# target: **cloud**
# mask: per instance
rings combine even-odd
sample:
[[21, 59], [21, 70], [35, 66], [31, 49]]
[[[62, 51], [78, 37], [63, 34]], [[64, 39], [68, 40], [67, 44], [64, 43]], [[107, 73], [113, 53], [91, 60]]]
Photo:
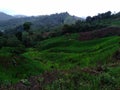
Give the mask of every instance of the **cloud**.
[[94, 15], [98, 13], [99, 12], [104, 12], [109, 10], [114, 11], [119, 11], [120, 9], [119, 0], [0, 0], [0, 10], [6, 11], [11, 14], [17, 14], [34, 15], [42, 15], [55, 13], [59, 12], [58, 13], [67, 11], [68, 12], [73, 15], [82, 16]]

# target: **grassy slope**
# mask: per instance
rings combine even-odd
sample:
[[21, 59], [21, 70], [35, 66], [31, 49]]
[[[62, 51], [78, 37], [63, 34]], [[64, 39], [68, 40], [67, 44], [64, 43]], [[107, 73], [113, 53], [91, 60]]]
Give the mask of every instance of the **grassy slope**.
[[[77, 40], [79, 35], [77, 34], [72, 34], [69, 36], [65, 36], [57, 37], [45, 40], [39, 43], [40, 44], [35, 47], [37, 48], [31, 48], [27, 49], [27, 51], [20, 56], [25, 58], [24, 59], [24, 61], [22, 57], [17, 60], [19, 65], [15, 66], [12, 65], [8, 68], [7, 69], [1, 66], [0, 71], [0, 80], [6, 83], [9, 83], [9, 81], [15, 82], [22, 79], [30, 76], [39, 74], [44, 71], [49, 70], [57, 69], [58, 70], [71, 70], [77, 67], [81, 68], [98, 66], [99, 65], [104, 65], [104, 66], [109, 63], [108, 59], [109, 60], [113, 54], [113, 53], [119, 49], [119, 45], [118, 43], [120, 39], [118, 36], [115, 36], [98, 39], [87, 41], [81, 41]], [[95, 89], [96, 88], [99, 88], [100, 78], [102, 76], [98, 76], [98, 77], [84, 73], [80, 73], [84, 78], [81, 77], [80, 80], [82, 80], [82, 84], [86, 83], [86, 86], [77, 86], [77, 87], [81, 89], [81, 90], [91, 88], [90, 90], [93, 90], [93, 85]], [[115, 80], [118, 80], [115, 82], [119, 82], [120, 78], [118, 73], [120, 69], [120, 67], [116, 67], [112, 68], [111, 66], [109, 73], [110, 73], [110, 75], [115, 76]], [[2, 50], [1, 48], [0, 58], [1, 58], [5, 55], [7, 55], [10, 60], [12, 60], [11, 54], [12, 54], [9, 49], [12, 49], [10, 48], [3, 48]], [[71, 79], [71, 75], [74, 76], [76, 76], [76, 78], [79, 78], [79, 76], [78, 72], [68, 74], [70, 75], [70, 78], [68, 78], [68, 80], [73, 80]], [[47, 87], [54, 87], [54, 85], [58, 85], [59, 87], [59, 83], [55, 84], [54, 83], [51, 85]], [[74, 85], [70, 87], [71, 89], [72, 90], [76, 87], [75, 85]], [[71, 81], [72, 82], [67, 84], [70, 85], [74, 83]], [[62, 79], [66, 77], [66, 76], [62, 75], [65, 76], [60, 78]], [[85, 78], [88, 80], [87, 81], [83, 79]], [[3, 53], [4, 50], [4, 55]], [[22, 63], [21, 61], [22, 59]], [[109, 74], [108, 77], [109, 78]], [[89, 83], [88, 81], [89, 79]]]
[[[77, 40], [78, 36], [78, 34], [73, 34], [70, 36], [65, 36], [53, 38], [46, 40], [42, 41], [37, 47], [37, 50], [30, 50], [22, 55], [25, 57], [31, 60], [35, 60], [39, 61], [45, 65], [47, 70], [55, 69], [60, 70], [68, 70], [68, 71], [75, 68], [77, 67], [82, 68], [91, 67], [95, 67], [99, 65], [105, 66], [105, 68], [107, 64], [112, 63], [109, 61], [111, 57], [112, 59], [113, 53], [114, 53], [119, 49], [119, 45], [118, 43], [120, 39], [118, 36], [115, 36], [98, 39], [87, 41], [81, 41]], [[106, 82], [107, 80], [107, 84], [105, 83], [102, 88], [104, 90], [104, 89], [108, 90], [112, 90], [119, 86], [120, 84], [120, 80], [119, 75], [120, 77], [119, 71], [120, 73], [120, 67], [108, 67], [110, 69], [106, 72], [104, 72], [104, 73], [97, 76], [91, 75], [90, 74], [82, 73], [82, 77], [81, 78], [81, 73], [77, 71], [78, 72], [70, 73], [69, 75], [74, 77], [78, 79], [78, 81], [81, 80], [83, 81], [78, 83], [80, 83], [84, 86], [79, 86], [74, 85], [74, 80], [70, 79], [71, 77], [68, 80], [71, 80], [71, 83], [68, 83], [68, 87], [70, 84], [71, 88], [70, 86], [68, 90], [72, 90], [75, 89], [76, 86], [78, 90], [96, 90], [101, 89], [100, 83], [102, 78], [106, 78], [102, 80]], [[60, 83], [53, 82], [55, 83], [49, 86], [50, 87], [54, 87], [53, 89], [57, 89], [55, 87], [55, 84], [58, 88]], [[66, 76], [63, 77], [60, 78], [64, 81], [68, 81], [64, 78], [66, 78]], [[63, 87], [66, 88], [66, 87], [67, 85], [63, 83]], [[110, 83], [110, 86], [106, 86], [109, 85]], [[86, 80], [83, 79], [86, 78]], [[114, 84], [115, 82], [116, 86]], [[73, 86], [71, 86], [72, 83]], [[80, 77], [79, 75], [80, 73]], [[85, 83], [85, 87], [84, 85]], [[112, 79], [113, 78], [115, 79]]]
[[39, 62], [38, 64], [38, 61], [32, 60], [28, 60], [21, 56], [14, 55], [13, 52], [13, 50], [16, 48], [8, 47], [3, 47], [2, 49], [1, 47], [0, 54], [0, 84], [5, 83], [5, 84], [14, 83], [18, 81], [23, 78], [29, 77], [30, 75], [34, 75], [39, 74], [45, 70], [42, 68], [42, 64]]
[[35, 60], [35, 59], [39, 61], [45, 62], [49, 61], [48, 65], [49, 64], [52, 64], [54, 67], [54, 64], [57, 64], [57, 68], [66, 69], [71, 68], [77, 66], [83, 67], [88, 66], [95, 66], [100, 62], [101, 64], [105, 64], [106, 63], [106, 59], [111, 57], [110, 56], [119, 48], [118, 41], [119, 43], [119, 37], [117, 36], [104, 38], [88, 41], [79, 41], [77, 40], [77, 36], [78, 35], [74, 34], [70, 36], [65, 36], [49, 39], [44, 41], [40, 43], [38, 48], [39, 50], [40, 51], [36, 50], [30, 51], [24, 54], [25, 57], [29, 59]]

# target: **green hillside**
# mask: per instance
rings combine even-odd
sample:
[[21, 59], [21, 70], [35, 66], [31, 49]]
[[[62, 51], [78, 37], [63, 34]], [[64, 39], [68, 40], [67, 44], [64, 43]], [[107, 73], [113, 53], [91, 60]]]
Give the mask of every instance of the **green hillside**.
[[[98, 15], [97, 16], [89, 17], [84, 21], [78, 21], [75, 23], [72, 18], [68, 17], [65, 19], [64, 23], [72, 22], [73, 20], [74, 24], [61, 26], [52, 31], [49, 29], [46, 31], [41, 32], [41, 31], [35, 29], [35, 31], [31, 29], [31, 22], [26, 22], [22, 25], [20, 27], [16, 27], [14, 33], [9, 33], [0, 32], [0, 90], [120, 90], [120, 34], [119, 29], [120, 31], [119, 13], [112, 15], [110, 11]], [[19, 29], [23, 31], [19, 31]], [[76, 18], [78, 17], [73, 17]]]
[[[54, 64], [54, 63], [58, 64], [59, 68], [62, 68], [62, 61], [65, 65], [65, 62], [68, 66], [69, 67], [63, 65], [64, 68], [69, 68], [73, 67], [77, 65], [81, 67], [84, 66], [93, 65], [91, 66], [96, 65], [97, 62], [101, 62], [101, 64], [105, 64], [106, 63], [106, 59], [114, 53], [119, 48], [118, 41], [119, 43], [119, 38], [118, 36], [103, 38], [95, 40], [87, 41], [81, 41], [77, 40], [78, 36], [77, 34], [74, 34], [70, 36], [64, 36], [51, 39], [46, 40], [42, 42], [37, 46], [39, 46], [37, 51], [30, 51], [24, 54], [27, 57], [31, 59], [43, 60], [44, 63], [44, 60], [48, 61]], [[74, 65], [73, 63], [74, 61]]]
[[[114, 53], [119, 49], [119, 45], [118, 43], [120, 39], [120, 37], [116, 36], [109, 37], [103, 38], [87, 41], [79, 41], [78, 38], [79, 35], [77, 34], [72, 34], [69, 36], [64, 36], [53, 38], [46, 40], [43, 41], [36, 46], [37, 49], [31, 50], [30, 50], [22, 55], [30, 60], [35, 60], [40, 62], [43, 63], [48, 71], [51, 70], [60, 70], [61, 72], [66, 70], [66, 74], [64, 74], [61, 76], [59, 76], [60, 80], [62, 80], [62, 82], [59, 81], [59, 79], [57, 84], [55, 80], [53, 84], [48, 85], [49, 89], [51, 87], [53, 87], [53, 89], [56, 89], [56, 87], [59, 87], [60, 83], [62, 83], [64, 90], [75, 90], [73, 89], [77, 88], [77, 90], [92, 90], [96, 89], [99, 90], [103, 89], [108, 90], [112, 90], [118, 88], [119, 88], [120, 82], [119, 74], [120, 70], [119, 64], [114, 67], [108, 66], [111, 65], [113, 63], [117, 63], [117, 61], [114, 61], [113, 58]], [[100, 72], [97, 76], [93, 74], [90, 74], [93, 72], [89, 72], [89, 69], [88, 70], [86, 73], [81, 71], [81, 69], [91, 68], [94, 70], [95, 66], [98, 70], [100, 65], [104, 70]], [[76, 86], [75, 81], [77, 81], [71, 78], [76, 78], [78, 79], [77, 83], [83, 85], [77, 85]], [[104, 77], [105, 79], [105, 84], [101, 86], [99, 86], [101, 83], [102, 78], [104, 84]], [[98, 73], [96, 72], [98, 71], [94, 72], [92, 73]], [[69, 87], [66, 86], [67, 83]], [[105, 85], [110, 85], [109, 87]], [[70, 80], [68, 83], [67, 80]], [[68, 74], [68, 76], [65, 75]], [[116, 84], [116, 86], [113, 85]], [[85, 80], [83, 79], [86, 78]], [[76, 70], [77, 68], [77, 72]], [[82, 74], [82, 78], [81, 76]]]
[[[14, 83], [19, 81], [20, 80], [25, 79], [32, 75], [36, 75], [40, 74], [45, 71], [51, 71], [57, 70], [62, 73], [66, 70], [66, 74], [58, 77], [64, 82], [61, 82], [63, 85], [64, 90], [66, 90], [67, 86], [66, 85], [67, 81], [65, 80], [73, 80], [73, 82], [68, 82], [68, 86], [72, 84], [74, 86], [70, 86], [67, 90], [74, 90], [76, 86], [78, 88], [80, 88], [76, 90], [81, 90], [91, 88], [88, 90], [93, 90], [93, 88], [100, 89], [107, 88], [104, 90], [112, 90], [116, 88], [119, 88], [120, 82], [119, 72], [120, 70], [119, 64], [114, 67], [108, 66], [113, 63], [117, 63], [118, 62], [113, 60], [113, 54], [119, 49], [119, 45], [120, 37], [118, 36], [114, 36], [97, 39], [88, 41], [80, 41], [78, 40], [79, 36], [79, 34], [72, 34], [68, 36], [65, 35], [58, 37], [48, 39], [41, 42], [33, 48], [28, 48], [24, 54], [23, 52], [20, 56], [16, 56], [11, 53], [11, 50], [14, 50], [14, 48], [5, 47], [0, 50], [0, 59], [4, 58], [3, 64], [1, 61], [0, 68], [0, 78], [1, 82], [5, 84], [9, 84], [10, 82]], [[90, 68], [94, 70], [95, 66], [96, 67], [100, 66], [106, 70], [101, 71], [101, 74], [95, 75], [90, 73], [89, 70], [86, 72], [83, 70], [89, 67]], [[56, 81], [52, 81], [54, 82], [50, 84], [47, 84], [46, 88], [54, 87], [52, 88], [55, 89], [57, 88], [55, 87], [59, 87], [60, 82], [56, 83]], [[74, 77], [78, 79], [78, 83], [82, 84], [80, 85], [75, 85], [74, 81], [75, 80], [71, 78]], [[104, 82], [104, 77], [105, 79], [105, 85], [102, 85], [102, 87], [98, 86], [101, 82], [101, 76]], [[9, 63], [8, 59], [9, 60], [12, 60], [13, 63]], [[83, 78], [79, 78], [79, 74], [82, 75]], [[16, 62], [16, 66], [14, 66], [14, 62]], [[105, 86], [108, 84], [110, 84], [110, 86]], [[70, 76], [66, 76], [67, 73]], [[113, 86], [115, 82], [116, 86]], [[106, 79], [111, 79], [107, 81]], [[78, 70], [78, 71], [75, 70], [79, 69]], [[7, 60], [6, 62], [4, 61]], [[50, 90], [52, 89], [47, 89]]]

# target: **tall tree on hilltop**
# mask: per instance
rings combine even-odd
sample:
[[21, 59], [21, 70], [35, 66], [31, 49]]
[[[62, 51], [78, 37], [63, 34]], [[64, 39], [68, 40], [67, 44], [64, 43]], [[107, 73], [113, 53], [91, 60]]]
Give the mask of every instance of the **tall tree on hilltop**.
[[32, 40], [33, 42], [32, 37], [33, 32], [30, 31], [32, 23], [30, 22], [25, 22], [23, 25], [23, 27], [24, 31], [28, 32], [28, 35], [24, 41], [24, 45], [27, 47], [31, 46], [32, 44]]
[[30, 22], [25, 22], [23, 25], [24, 30], [29, 33], [32, 23]]

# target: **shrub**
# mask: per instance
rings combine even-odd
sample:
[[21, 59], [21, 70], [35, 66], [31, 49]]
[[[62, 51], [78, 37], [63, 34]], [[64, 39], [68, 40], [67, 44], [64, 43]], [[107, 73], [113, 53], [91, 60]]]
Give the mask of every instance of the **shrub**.
[[116, 82], [115, 83], [115, 78], [108, 73], [105, 73], [100, 76], [100, 81], [102, 85], [108, 85], [115, 86]]

